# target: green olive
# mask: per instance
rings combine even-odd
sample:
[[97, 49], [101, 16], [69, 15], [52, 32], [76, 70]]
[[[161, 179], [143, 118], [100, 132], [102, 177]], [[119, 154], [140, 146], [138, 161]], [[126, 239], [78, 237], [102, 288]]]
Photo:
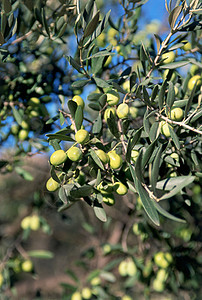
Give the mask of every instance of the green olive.
[[127, 118], [129, 114], [129, 106], [125, 103], [123, 103], [119, 105], [116, 111], [118, 118], [121, 119]]
[[56, 151], [51, 155], [50, 159], [50, 163], [55, 166], [57, 166], [65, 162], [67, 158], [67, 155], [65, 151], [63, 150], [58, 150]]
[[123, 163], [122, 158], [120, 155], [116, 154], [116, 152], [115, 151], [111, 151], [108, 153], [110, 161], [110, 165], [111, 169], [119, 169], [121, 167], [122, 163]]
[[103, 163], [103, 164], [107, 164], [109, 161], [109, 157], [103, 150], [99, 149], [98, 149], [96, 150], [95, 151], [96, 155], [98, 156]]
[[75, 135], [75, 139], [78, 143], [83, 144], [84, 144], [89, 141], [90, 138], [89, 133], [89, 132], [84, 129], [81, 129], [77, 131]]
[[77, 161], [81, 159], [82, 155], [82, 153], [80, 149], [76, 147], [72, 147], [68, 149], [67, 154], [68, 158], [73, 161]]
[[46, 184], [46, 186], [47, 190], [53, 192], [57, 190], [60, 186], [61, 185], [57, 182], [51, 177], [52, 178], [49, 178]]
[[84, 108], [85, 104], [83, 100], [79, 95], [75, 95], [72, 99], [72, 101], [76, 102], [78, 106], [82, 106], [80, 107]]
[[110, 106], [117, 105], [119, 102], [120, 98], [119, 93], [115, 90], [111, 89], [113, 90], [109, 90], [106, 95], [107, 97], [107, 102]]
[[115, 182], [113, 186], [114, 186], [114, 188], [117, 194], [122, 195], [123, 195], [127, 194], [128, 190], [128, 189], [123, 183], [119, 182]]

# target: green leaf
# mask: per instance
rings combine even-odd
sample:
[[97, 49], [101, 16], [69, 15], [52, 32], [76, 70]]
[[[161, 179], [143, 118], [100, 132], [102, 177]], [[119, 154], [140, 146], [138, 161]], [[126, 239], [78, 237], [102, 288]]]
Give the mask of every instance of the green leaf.
[[98, 117], [95, 119], [92, 129], [93, 134], [97, 134], [101, 133], [102, 127], [102, 119], [101, 114], [98, 114]]
[[150, 129], [149, 136], [151, 142], [152, 142], [157, 139], [160, 133], [159, 126], [159, 121], [158, 123], [157, 121], [153, 123]]
[[99, 103], [102, 108], [104, 107], [107, 101], [107, 96], [108, 95], [104, 94], [100, 96], [102, 97], [99, 98]]
[[159, 147], [153, 163], [151, 174], [151, 183], [153, 191], [155, 192], [157, 180], [158, 180], [160, 165], [161, 167], [161, 158], [163, 147], [163, 145], [159, 145], [161, 146]]
[[152, 91], [151, 96], [151, 101], [152, 103], [155, 99], [157, 95], [159, 90], [159, 86], [157, 85], [155, 85]]
[[165, 80], [162, 85], [159, 92], [158, 97], [158, 104], [160, 109], [162, 109], [164, 105], [164, 101], [165, 93], [167, 86], [167, 81]]
[[176, 21], [180, 14], [182, 10], [182, 5], [178, 6], [176, 6], [171, 12], [169, 16], [169, 22], [171, 29], [173, 29], [175, 25]]
[[144, 168], [147, 164], [154, 151], [156, 144], [156, 140], [152, 142], [147, 148], [143, 156], [142, 163], [142, 167], [144, 170]]
[[16, 173], [17, 173], [24, 179], [28, 181], [33, 181], [34, 177], [27, 171], [18, 166], [16, 166], [15, 169]]
[[48, 140], [49, 144], [49, 145], [53, 147], [55, 151], [60, 150], [61, 150], [61, 148], [59, 144], [59, 140], [58, 139], [54, 139], [52, 140]]
[[143, 174], [142, 169], [142, 162], [143, 150], [141, 149], [137, 158], [135, 165], [135, 171], [136, 177], [141, 181], [139, 182], [144, 182]]
[[68, 61], [73, 67], [75, 69], [80, 73], [83, 74], [83, 71], [80, 66], [75, 59], [70, 56], [66, 56], [66, 57]]
[[109, 18], [110, 14], [111, 11], [108, 11], [106, 15], [105, 15], [103, 19], [97, 27], [92, 36], [92, 40], [93, 40], [98, 37], [105, 28]]
[[173, 220], [174, 221], [182, 223], [186, 223], [186, 221], [177, 217], [174, 216], [162, 208], [157, 202], [153, 200], [155, 208], [156, 208], [158, 212], [169, 219]]
[[168, 93], [166, 101], [167, 105], [169, 108], [170, 111], [175, 100], [175, 92], [173, 83], [170, 81], [167, 83], [169, 84]]
[[78, 131], [81, 127], [83, 122], [83, 108], [79, 105], [78, 104], [75, 114], [75, 122], [76, 128]]
[[174, 62], [160, 66], [159, 65], [159, 69], [174, 69], [182, 67], [190, 63], [188, 62], [190, 61], [177, 61], [179, 62]]
[[70, 196], [74, 198], [82, 198], [88, 196], [90, 196], [91, 195], [93, 191], [93, 187], [91, 185], [85, 184], [87, 185], [84, 185], [76, 189], [72, 189], [70, 192]]
[[97, 103], [91, 103], [87, 105], [89, 106], [87, 107], [89, 107], [93, 110], [98, 111], [100, 111], [100, 105]]
[[73, 89], [76, 88], [83, 88], [86, 84], [90, 82], [89, 78], [88, 80], [86, 79], [80, 79], [82, 80], [78, 80], [72, 83], [71, 86]]
[[184, 114], [184, 118], [186, 118], [191, 106], [195, 93], [196, 89], [197, 84], [196, 86], [197, 82], [192, 90], [187, 103], [185, 109]]
[[56, 139], [62, 141], [68, 141], [75, 142], [74, 138], [73, 140], [70, 136], [68, 136], [61, 134], [47, 134], [46, 136], [48, 137], [48, 141], [51, 140]]
[[179, 150], [181, 146], [180, 147], [180, 143], [177, 135], [174, 130], [173, 130], [171, 126], [169, 126], [169, 129], [171, 137], [177, 149]]
[[62, 127], [63, 123], [64, 125], [65, 119], [62, 113], [60, 111], [60, 124]]
[[104, 80], [100, 78], [96, 77], [94, 77], [95, 82], [98, 87], [105, 88], [110, 88], [111, 86]]
[[98, 11], [88, 24], [85, 29], [84, 32], [84, 37], [86, 37], [90, 35], [94, 32], [97, 27], [99, 23], [99, 21], [100, 11]]
[[97, 218], [103, 222], [106, 222], [107, 221], [107, 217], [105, 212], [102, 206], [99, 202], [96, 201], [94, 204], [93, 208], [94, 210], [94, 212]]
[[192, 123], [196, 121], [200, 118], [202, 117], [202, 109], [199, 111], [191, 118], [190, 123]]
[[75, 117], [75, 113], [77, 109], [77, 105], [75, 101], [71, 100], [69, 100], [68, 103], [68, 107], [71, 115], [74, 120]]
[[56, 182], [60, 183], [60, 181], [55, 171], [55, 167], [51, 165], [51, 169], [50, 173], [51, 171], [51, 176]]
[[[178, 193], [185, 187], [187, 186], [195, 180], [195, 176], [182, 176], [182, 177], [170, 178], [175, 180], [174, 183], [176, 184], [170, 192], [162, 196], [159, 200], [162, 200], [167, 199], [172, 197]], [[168, 179], [167, 182], [168, 184], [168, 181], [171, 179]], [[158, 185], [157, 183], [157, 187], [158, 189]], [[177, 179], [179, 178], [179, 180]], [[172, 183], [173, 185], [173, 182]]]
[[61, 201], [65, 204], [69, 203], [68, 202], [68, 199], [64, 188], [62, 187], [60, 187], [58, 194], [59, 197]]
[[27, 252], [28, 256], [36, 258], [47, 259], [52, 259], [54, 257], [54, 253], [51, 252], [46, 250], [31, 250], [33, 251], [29, 251]]
[[23, 117], [13, 105], [12, 109], [14, 118], [15, 118], [16, 121], [20, 126], [23, 120]]
[[94, 162], [103, 170], [105, 170], [105, 169], [102, 162], [93, 149], [90, 149], [90, 154]]
[[136, 131], [133, 137], [129, 139], [127, 150], [126, 157], [126, 162], [127, 160], [130, 164], [131, 156], [131, 152], [132, 150], [139, 140], [141, 135], [142, 129], [142, 127]]
[[191, 177], [194, 181], [195, 177], [193, 176], [179, 176], [177, 177], [170, 177], [165, 179], [158, 182], [157, 183], [156, 188], [160, 189], [158, 190], [170, 191], [176, 187], [177, 186], [182, 184], [186, 182], [186, 180], [190, 180]]
[[45, 9], [46, 8], [42, 7], [42, 22], [47, 34], [48, 34], [49, 38], [50, 37], [50, 33], [46, 18]]
[[116, 117], [112, 114], [114, 113], [110, 112], [110, 116], [111, 117], [107, 118], [107, 124], [109, 128], [109, 129], [114, 136], [115, 136], [118, 140], [120, 136], [120, 132], [119, 132], [116, 120]]
[[56, 39], [62, 37], [66, 30], [68, 23], [65, 22], [57, 33], [55, 37], [53, 38]]
[[135, 183], [134, 181], [136, 189], [139, 195], [143, 206], [148, 216], [154, 224], [158, 226], [160, 225], [159, 218], [156, 208], [152, 199], [151, 200], [147, 192], [144, 188], [139, 180], [137, 179]]

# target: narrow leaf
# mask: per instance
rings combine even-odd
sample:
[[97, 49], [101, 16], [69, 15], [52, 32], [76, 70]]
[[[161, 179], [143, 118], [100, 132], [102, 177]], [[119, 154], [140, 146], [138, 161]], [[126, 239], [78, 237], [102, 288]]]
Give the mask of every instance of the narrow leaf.
[[94, 208], [94, 212], [97, 218], [103, 222], [106, 222], [107, 221], [107, 217], [105, 212], [101, 204], [97, 202], [94, 204], [93, 210]]
[[156, 145], [156, 140], [152, 142], [147, 148], [143, 156], [142, 163], [142, 167], [144, 170], [144, 168], [147, 164], [151, 156], [152, 155]]
[[177, 217], [174, 216], [162, 208], [157, 202], [153, 200], [155, 208], [156, 208], [158, 212], [169, 219], [173, 220], [174, 221], [182, 223], [186, 223], [186, 221]]
[[154, 160], [151, 173], [151, 183], [153, 191], [155, 191], [156, 187], [157, 179], [158, 181], [159, 172], [161, 157], [163, 146], [162, 144], [158, 149], [157, 153]]
[[104, 168], [103, 164], [100, 159], [97, 155], [93, 149], [90, 149], [90, 154], [94, 162], [103, 170], [104, 170]]
[[136, 180], [135, 185], [137, 191], [139, 195], [143, 206], [148, 216], [154, 224], [158, 226], [160, 225], [159, 218], [158, 214], [153, 201], [150, 198], [147, 192], [144, 188], [139, 180]]
[[83, 108], [79, 105], [78, 104], [75, 114], [75, 122], [76, 128], [78, 131], [81, 127], [83, 122]]
[[126, 157], [126, 161], [130, 162], [131, 156], [131, 152], [132, 150], [139, 140], [141, 135], [142, 129], [142, 127], [136, 131], [133, 137], [129, 139], [129, 141], [127, 149]]

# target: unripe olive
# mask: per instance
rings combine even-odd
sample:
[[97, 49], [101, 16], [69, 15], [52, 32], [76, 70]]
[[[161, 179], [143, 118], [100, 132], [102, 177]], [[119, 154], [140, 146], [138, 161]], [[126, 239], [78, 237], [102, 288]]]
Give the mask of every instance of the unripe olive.
[[60, 186], [61, 185], [57, 182], [51, 177], [52, 178], [49, 178], [46, 184], [46, 186], [47, 190], [53, 192], [57, 190]]
[[19, 140], [24, 141], [26, 139], [27, 139], [29, 132], [27, 130], [23, 129], [21, 129], [18, 134]]
[[134, 149], [131, 151], [131, 160], [134, 162], [136, 162], [137, 158], [139, 154], [139, 151], [138, 151]]
[[21, 127], [26, 130], [30, 129], [29, 128], [29, 126], [27, 122], [23, 120], [21, 123]]
[[4, 279], [2, 273], [0, 273], [0, 289], [3, 284]]
[[15, 124], [11, 126], [11, 132], [13, 135], [17, 135], [17, 134], [19, 130], [19, 125], [17, 124]]
[[128, 189], [123, 183], [119, 182], [115, 182], [114, 184], [114, 188], [117, 194], [122, 195], [123, 195], [127, 194], [128, 190]]
[[31, 272], [33, 268], [33, 264], [31, 260], [26, 260], [22, 263], [21, 267], [24, 272]]
[[81, 292], [82, 298], [85, 299], [90, 299], [92, 295], [92, 293], [90, 289], [91, 288], [85, 287], [84, 287]]
[[124, 277], [128, 275], [127, 272], [127, 262], [128, 261], [124, 260], [119, 264], [118, 270], [120, 275]]
[[29, 225], [31, 230], [36, 231], [40, 228], [40, 220], [39, 216], [35, 215], [34, 215], [30, 217], [30, 223]]
[[97, 190], [99, 191], [104, 195], [108, 195], [113, 192], [113, 185], [109, 183], [109, 185], [107, 182], [103, 182], [103, 181], [98, 184], [100, 185], [97, 185]]
[[68, 149], [67, 154], [68, 158], [73, 161], [77, 161], [81, 159], [82, 155], [82, 151], [78, 148], [76, 147], [72, 147]]
[[137, 271], [137, 268], [133, 260], [131, 259], [130, 258], [127, 262], [127, 275], [132, 277], [132, 276], [136, 275]]
[[129, 106], [125, 103], [121, 103], [118, 107], [116, 111], [117, 115], [120, 119], [124, 119], [124, 118], [128, 117], [129, 111]]
[[77, 131], [75, 135], [75, 139], [78, 143], [83, 144], [84, 144], [89, 141], [90, 138], [89, 133], [89, 132], [84, 129], [81, 129]]
[[25, 230], [29, 228], [30, 228], [30, 222], [31, 218], [32, 217], [28, 216], [24, 218], [23, 219], [21, 222], [21, 228]]
[[79, 95], [75, 95], [72, 99], [72, 101], [76, 102], [78, 106], [82, 106], [80, 107], [84, 108], [85, 104], [83, 100]]
[[190, 74], [193, 76], [197, 74], [198, 72], [199, 74], [199, 67], [196, 65], [192, 65], [190, 69]]
[[190, 51], [192, 48], [191, 43], [186, 40], [181, 41], [183, 42], [187, 42], [185, 43], [184, 44], [181, 48], [185, 51]]
[[170, 134], [169, 126], [167, 122], [163, 121], [161, 121], [160, 125], [161, 129], [161, 133], [165, 136], [168, 137], [172, 136]]
[[40, 99], [35, 97], [31, 97], [33, 98], [30, 98], [29, 103], [28, 101], [29, 105], [39, 105], [40, 103]]
[[171, 52], [169, 52], [162, 54], [162, 59], [164, 59], [163, 64], [168, 64], [174, 61], [175, 59], [175, 54], [172, 50]]
[[108, 56], [108, 57], [105, 63], [104, 62], [104, 67], [108, 67], [109, 65], [112, 61], [112, 56]]
[[130, 107], [129, 108], [129, 114], [131, 118], [135, 119], [138, 115], [138, 108], [132, 106]]
[[115, 90], [111, 89], [113, 90], [109, 90], [106, 95], [107, 97], [107, 102], [110, 106], [117, 105], [119, 103], [120, 97], [119, 93]]
[[78, 292], [74, 292], [71, 297], [71, 300], [82, 300], [82, 298], [81, 293], [77, 291]]
[[129, 295], [125, 295], [120, 299], [123, 300], [132, 300], [132, 299]]
[[110, 163], [110, 167], [113, 169], [117, 169], [121, 167], [122, 163], [123, 163], [122, 158], [120, 155], [116, 154], [116, 152], [115, 151], [111, 151], [107, 154], [109, 155]]
[[[122, 86], [124, 90], [126, 90], [129, 94], [130, 90], [130, 80], [128, 80], [124, 82]], [[118, 46], [117, 45], [117, 47], [118, 47]]]
[[56, 151], [51, 155], [50, 159], [50, 163], [55, 166], [57, 166], [65, 162], [67, 158], [67, 155], [65, 151], [63, 150], [58, 150]]
[[194, 88], [195, 84], [196, 84], [197, 89], [202, 83], [202, 77], [200, 75], [196, 75], [192, 77], [188, 82], [188, 89], [191, 90]]
[[172, 109], [171, 108], [171, 112], [170, 115], [171, 119], [177, 121], [181, 121], [183, 119], [184, 113], [182, 109], [177, 107]]
[[95, 151], [96, 155], [98, 156], [103, 163], [103, 164], [107, 164], [109, 161], [109, 157], [103, 150], [99, 149], [98, 149], [96, 150]]
[[153, 289], [157, 292], [163, 292], [165, 287], [164, 283], [163, 282], [156, 279], [153, 281]]
[[116, 115], [116, 111], [114, 107], [110, 107], [112, 108], [107, 108], [104, 113], [104, 118], [107, 123], [107, 119], [110, 118], [110, 113], [111, 113], [115, 116]]

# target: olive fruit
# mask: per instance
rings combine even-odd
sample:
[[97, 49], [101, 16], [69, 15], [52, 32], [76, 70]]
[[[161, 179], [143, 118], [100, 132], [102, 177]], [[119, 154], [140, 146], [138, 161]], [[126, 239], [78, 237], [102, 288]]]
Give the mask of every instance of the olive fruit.
[[51, 177], [51, 179], [50, 177], [46, 183], [46, 186], [47, 190], [53, 192], [57, 190], [60, 186], [61, 185], [57, 182]]
[[104, 181], [100, 182], [97, 186], [97, 190], [101, 192], [101, 194], [106, 195], [108, 195], [113, 192], [113, 186], [110, 182], [109, 184], [106, 182], [102, 182]]
[[127, 117], [128, 117], [129, 111], [129, 106], [125, 103], [121, 103], [117, 108], [116, 112], [118, 117], [121, 119], [123, 119]]
[[137, 158], [139, 154], [139, 151], [138, 151], [134, 149], [131, 151], [131, 160], [134, 162], [136, 162]]
[[83, 144], [84, 144], [89, 141], [90, 137], [89, 136], [89, 132], [84, 129], [81, 129], [77, 131], [75, 135], [75, 139], [78, 143]]
[[110, 106], [117, 105], [119, 103], [120, 97], [119, 93], [115, 90], [112, 89], [112, 90], [107, 91], [107, 95], [106, 93], [107, 98], [107, 102]]
[[115, 150], [113, 151], [111, 151], [107, 154], [109, 155], [110, 165], [111, 169], [116, 169], [120, 168], [123, 162], [122, 159], [122, 157], [115, 152]]
[[99, 149], [95, 150], [96, 155], [99, 157], [103, 164], [107, 164], [109, 161], [109, 157], [103, 150]]
[[51, 155], [50, 159], [50, 163], [55, 166], [57, 166], [65, 162], [67, 158], [67, 155], [65, 151], [63, 150], [58, 150], [56, 151]]
[[36, 231], [40, 228], [40, 220], [39, 216], [35, 215], [32, 215], [30, 218], [30, 222], [29, 226], [31, 230]]
[[127, 194], [128, 190], [128, 189], [123, 183], [119, 182], [115, 182], [114, 185], [115, 192], [120, 195], [124, 195]]
[[129, 116], [133, 119], [135, 119], [138, 115], [138, 108], [132, 106], [130, 107], [129, 108]]
[[91, 288], [85, 287], [84, 287], [81, 292], [82, 298], [85, 299], [90, 299], [92, 297], [92, 293], [90, 289]]
[[196, 75], [192, 77], [188, 82], [188, 89], [191, 90], [194, 88], [195, 85], [195, 83], [198, 88], [202, 83], [202, 79], [200, 75]]
[[107, 108], [104, 113], [104, 118], [107, 123], [107, 119], [111, 117], [110, 116], [111, 112], [114, 116], [116, 115], [116, 111], [114, 107], [110, 107], [112, 108]]
[[156, 292], [160, 292], [164, 291], [165, 287], [164, 283], [161, 281], [157, 279], [154, 279], [153, 284], [153, 288]]
[[81, 159], [82, 155], [82, 151], [77, 147], [72, 147], [68, 149], [67, 154], [68, 158], [73, 161], [77, 161]]
[[168, 125], [168, 123], [164, 121], [161, 121], [160, 125], [161, 129], [161, 133], [166, 137], [170, 137], [171, 135], [170, 134], [170, 130], [169, 129], [170, 125]]
[[19, 125], [17, 124], [15, 124], [11, 126], [11, 132], [13, 135], [17, 135], [19, 130]]
[[23, 120], [21, 123], [21, 127], [26, 130], [30, 129], [29, 128], [29, 126], [27, 122]]
[[71, 300], [82, 300], [82, 297], [80, 292], [77, 291], [73, 293], [71, 297]]
[[172, 50], [171, 52], [169, 52], [162, 54], [162, 59], [164, 59], [163, 64], [168, 64], [174, 61], [175, 59], [175, 54]]
[[29, 134], [29, 132], [27, 130], [23, 129], [21, 129], [18, 134], [19, 140], [23, 141], [26, 140]]
[[163, 253], [165, 252], [157, 252], [154, 257], [154, 261], [156, 265], [164, 269], [166, 269], [170, 264], [173, 260], [172, 256], [169, 252]]
[[129, 93], [130, 91], [130, 81], [128, 80], [126, 80], [123, 84], [122, 86], [124, 90], [128, 91], [126, 92]]
[[171, 119], [177, 121], [181, 121], [183, 119], [184, 113], [182, 109], [177, 107], [172, 109], [171, 108], [171, 112], [170, 115]]
[[30, 100], [28, 102], [29, 105], [39, 105], [40, 103], [40, 99], [35, 97], [34, 97], [30, 98]]
[[23, 261], [21, 267], [24, 272], [31, 272], [33, 268], [33, 264], [32, 261], [27, 259], [26, 261], [25, 259], [24, 263]]
[[80, 107], [84, 108], [85, 104], [82, 98], [80, 97], [82, 96], [76, 95], [72, 98], [72, 101], [76, 102], [78, 106], [82, 106]]
[[186, 40], [184, 40], [181, 42], [185, 44], [181, 47], [184, 51], [190, 51], [192, 48], [191, 43]]

